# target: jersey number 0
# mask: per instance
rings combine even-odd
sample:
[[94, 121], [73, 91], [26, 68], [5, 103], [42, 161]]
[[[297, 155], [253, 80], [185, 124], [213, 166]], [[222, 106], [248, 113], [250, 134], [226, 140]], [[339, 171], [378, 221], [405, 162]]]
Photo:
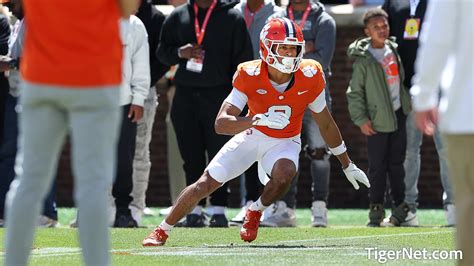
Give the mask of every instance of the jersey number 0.
[[[289, 117], [291, 117], [292, 111], [291, 107], [287, 105], [276, 105], [268, 108], [268, 114], [279, 112], [286, 114]], [[279, 129], [281, 128], [276, 128], [271, 126], [267, 126], [270, 128], [275, 129]]]

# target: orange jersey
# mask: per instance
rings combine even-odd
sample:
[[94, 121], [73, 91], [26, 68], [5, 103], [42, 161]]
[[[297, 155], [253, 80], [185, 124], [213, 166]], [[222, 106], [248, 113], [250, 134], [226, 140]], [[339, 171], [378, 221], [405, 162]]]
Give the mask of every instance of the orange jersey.
[[25, 38], [25, 45], [21, 63], [21, 73], [25, 80], [36, 83], [65, 86], [91, 87], [117, 85], [121, 84], [121, 69], [123, 49], [119, 33], [119, 8], [116, 0], [50, 0], [46, 1], [32, 0], [24, 0], [26, 29]]
[[308, 105], [314, 101], [325, 88], [325, 80], [321, 65], [316, 61], [308, 59], [303, 59], [298, 69], [294, 74], [293, 85], [282, 93], [277, 91], [270, 82], [268, 72], [268, 66], [260, 60], [245, 62], [239, 65], [235, 74], [233, 82], [233, 87], [246, 95], [248, 99], [249, 112], [247, 116], [252, 116], [269, 112], [283, 112], [290, 116], [290, 124], [286, 127], [282, 129], [274, 129], [264, 126], [256, 126], [255, 128], [268, 136], [278, 138], [289, 138], [297, 135], [301, 133], [303, 115]]

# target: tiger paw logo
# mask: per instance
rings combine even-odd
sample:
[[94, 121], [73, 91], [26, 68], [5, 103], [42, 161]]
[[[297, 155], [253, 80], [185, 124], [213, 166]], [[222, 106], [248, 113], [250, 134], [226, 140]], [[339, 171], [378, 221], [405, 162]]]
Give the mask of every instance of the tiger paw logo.
[[265, 39], [268, 34], [268, 30], [270, 29], [270, 24], [266, 24], [262, 30], [261, 31], [260, 35], [260, 39], [263, 43]]
[[318, 71], [314, 66], [308, 65], [310, 66], [305, 66], [302, 70], [303, 74], [307, 77], [310, 78], [314, 76]]
[[258, 76], [260, 73], [260, 67], [256, 66], [250, 66], [245, 68], [246, 73], [250, 76]]

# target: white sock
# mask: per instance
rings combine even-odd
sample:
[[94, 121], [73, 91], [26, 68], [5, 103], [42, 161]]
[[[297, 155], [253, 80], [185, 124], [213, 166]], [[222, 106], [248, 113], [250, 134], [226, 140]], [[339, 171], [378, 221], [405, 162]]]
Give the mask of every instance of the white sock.
[[258, 200], [252, 203], [249, 207], [250, 210], [255, 211], [262, 211], [268, 207], [268, 206], [263, 205], [261, 201], [261, 198], [258, 199]]
[[173, 228], [175, 226], [173, 225], [169, 225], [165, 220], [165, 218], [158, 227], [165, 231], [165, 232], [168, 236], [169, 234]]
[[190, 214], [194, 214], [201, 215], [202, 213], [202, 206], [198, 205], [190, 212]]

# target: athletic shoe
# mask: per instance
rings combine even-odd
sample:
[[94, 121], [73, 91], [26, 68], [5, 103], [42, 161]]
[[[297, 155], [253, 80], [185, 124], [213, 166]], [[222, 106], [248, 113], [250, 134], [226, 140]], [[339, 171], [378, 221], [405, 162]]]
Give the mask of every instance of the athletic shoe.
[[391, 211], [393, 212], [392, 213], [390, 217], [383, 220], [383, 221], [380, 226], [386, 227], [401, 226], [402, 223], [407, 219], [410, 209], [407, 203], [404, 202]]
[[185, 227], [200, 228], [208, 226], [208, 223], [204, 214], [199, 215], [197, 214], [189, 214], [186, 216], [186, 220], [183, 222], [179, 222], [174, 226], [177, 227]]
[[130, 205], [129, 208], [130, 209], [132, 218], [136, 221], [137, 225], [140, 226], [144, 213], [144, 210], [142, 210], [136, 207], [137, 206]]
[[161, 227], [157, 227], [142, 241], [142, 245], [145, 246], [161, 246], [165, 244], [168, 237], [168, 236], [165, 231], [160, 228]]
[[370, 204], [369, 207], [369, 221], [367, 225], [369, 227], [380, 227], [381, 224], [385, 216], [385, 211], [382, 204]]
[[50, 218], [49, 217], [44, 215], [40, 215], [38, 222], [38, 227], [43, 228], [54, 228], [58, 226], [58, 221]]
[[414, 227], [419, 226], [419, 222], [417, 218], [416, 213], [410, 210], [407, 214], [406, 220], [399, 225], [404, 226], [410, 227], [410, 226]]
[[328, 209], [327, 211], [326, 203], [323, 201], [314, 201], [312, 204], [312, 226], [315, 227], [327, 227], [327, 215]]
[[213, 227], [216, 228], [220, 227], [221, 228], [225, 228], [229, 227], [229, 223], [227, 218], [226, 218], [225, 214], [216, 214], [212, 215], [209, 223], [209, 227]]
[[275, 204], [276, 203], [272, 203], [272, 204], [268, 206], [268, 207], [263, 210], [263, 212], [262, 216], [260, 220], [261, 222], [269, 217], [273, 214], [273, 211]]
[[166, 216], [170, 213], [173, 206], [168, 207], [163, 209], [160, 209], [159, 214], [161, 216]]
[[455, 226], [456, 224], [456, 219], [455, 212], [456, 214], [455, 205], [453, 204], [448, 204], [444, 206], [445, 212], [445, 216], [447, 221], [447, 225], [450, 226]]
[[240, 235], [242, 240], [246, 242], [251, 242], [256, 239], [260, 222], [260, 219], [262, 215], [262, 211], [253, 211], [249, 209], [248, 209], [246, 213], [242, 227], [240, 231]]
[[70, 225], [69, 223], [70, 228], [78, 228], [78, 224], [77, 215], [70, 223]]
[[287, 207], [286, 203], [283, 201], [276, 201], [274, 205], [270, 215], [264, 219], [261, 223], [261, 227], [296, 227], [296, 219], [295, 210]]
[[117, 217], [116, 218], [113, 227], [118, 228], [137, 228], [138, 226], [137, 222], [135, 221], [131, 215], [121, 215]]
[[151, 216], [155, 216], [155, 214], [150, 208], [146, 207], [143, 209], [143, 215], [148, 217]]
[[234, 226], [239, 226], [243, 223], [247, 210], [253, 202], [254, 201], [247, 201], [246, 205], [242, 206], [241, 210], [239, 212], [235, 217], [231, 219], [229, 225]]

